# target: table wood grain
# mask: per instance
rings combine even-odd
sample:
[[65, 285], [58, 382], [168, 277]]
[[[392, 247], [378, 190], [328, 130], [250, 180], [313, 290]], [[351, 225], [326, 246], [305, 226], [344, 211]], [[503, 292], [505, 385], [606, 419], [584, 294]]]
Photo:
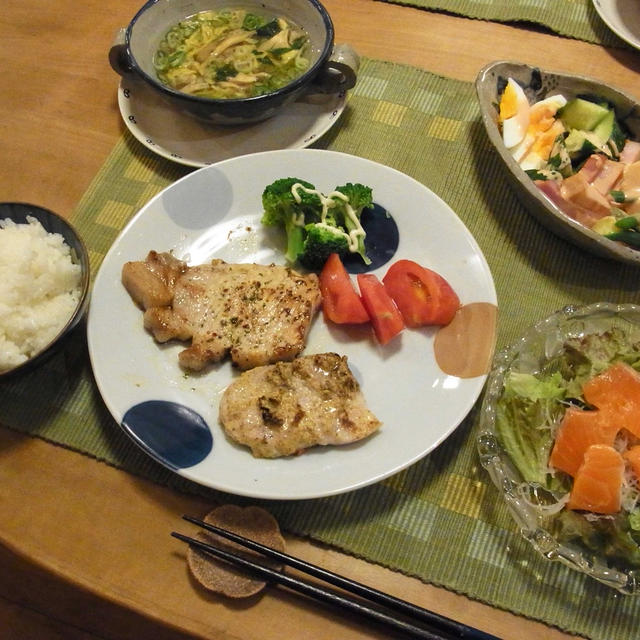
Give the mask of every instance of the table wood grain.
[[[159, 487], [88, 457], [0, 427], [0, 638], [87, 640], [97, 638], [152, 640], [196, 638], [268, 640], [285, 637], [344, 640], [389, 637], [375, 626], [275, 588], [250, 602], [232, 603], [204, 594], [191, 583], [186, 569], [184, 545], [169, 536], [171, 529], [184, 528], [180, 514], [203, 515], [211, 506], [201, 500]], [[107, 52], [118, 28], [126, 25], [140, 5], [135, 0], [5, 0], [0, 17], [0, 52], [3, 62], [0, 77], [0, 196], [3, 200], [35, 203], [69, 216], [124, 130], [115, 100], [118, 78], [108, 65]], [[471, 82], [482, 65], [497, 59], [518, 60], [551, 69], [579, 72], [613, 84], [640, 98], [640, 53], [622, 49], [607, 49], [533, 29], [472, 20], [369, 0], [324, 0], [336, 26], [336, 41], [350, 43], [364, 56], [413, 65], [447, 76]], [[568, 637], [559, 631], [307, 541], [288, 536], [288, 550], [311, 561], [505, 638], [545, 638], [552, 640]]]

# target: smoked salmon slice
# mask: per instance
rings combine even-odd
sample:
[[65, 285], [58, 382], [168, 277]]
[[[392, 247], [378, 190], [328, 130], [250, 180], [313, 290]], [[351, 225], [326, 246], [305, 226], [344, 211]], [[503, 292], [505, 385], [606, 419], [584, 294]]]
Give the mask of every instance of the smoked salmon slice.
[[550, 465], [571, 475], [575, 476], [583, 461], [585, 453], [590, 446], [598, 444], [612, 446], [620, 430], [625, 429], [640, 438], [640, 374], [624, 362], [616, 362], [607, 369], [583, 384], [582, 389], [585, 400], [597, 409], [591, 410], [583, 410], [571, 407], [566, 411], [557, 433], [549, 461]]
[[603, 372], [585, 383], [582, 388], [585, 401], [603, 411], [608, 411], [620, 427], [626, 429], [640, 438], [640, 373], [624, 362], [616, 362]]
[[586, 510], [594, 513], [611, 514], [618, 512], [621, 507], [621, 490], [625, 466], [624, 460], [620, 453], [608, 445], [596, 444], [590, 446], [585, 452], [583, 462], [575, 476], [567, 508], [573, 510]]
[[565, 412], [556, 437], [549, 461], [551, 466], [567, 473], [574, 477], [583, 462], [585, 452], [593, 445], [600, 444], [612, 446], [615, 440], [618, 430], [617, 423], [610, 421], [609, 416], [599, 410], [587, 411], [571, 407]]

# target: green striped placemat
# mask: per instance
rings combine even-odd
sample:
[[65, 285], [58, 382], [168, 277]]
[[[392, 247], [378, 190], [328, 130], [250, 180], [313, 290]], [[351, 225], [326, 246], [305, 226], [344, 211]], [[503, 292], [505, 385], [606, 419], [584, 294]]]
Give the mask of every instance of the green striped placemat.
[[380, 1], [438, 11], [442, 11], [470, 18], [507, 23], [529, 23], [546, 28], [559, 35], [607, 46], [632, 48], [609, 29], [599, 16], [593, 5], [592, 0], [380, 0]]
[[[419, 463], [387, 480], [349, 494], [317, 500], [263, 503], [277, 516], [283, 528], [482, 601], [571, 631], [604, 640], [634, 637], [640, 612], [640, 601], [620, 595], [559, 565], [540, 560], [523, 540], [477, 459], [475, 444], [476, 424], [472, 414], [447, 441]], [[445, 78], [411, 67], [365, 59], [348, 107], [338, 125], [314, 146], [359, 155], [404, 171], [433, 190], [455, 210], [477, 240], [492, 270], [499, 298], [499, 347], [513, 341], [528, 326], [568, 303], [638, 301], [638, 269], [593, 257], [554, 236], [528, 215], [510, 191], [497, 155], [490, 147], [480, 120], [473, 84]], [[133, 445], [109, 416], [92, 379], [83, 332], [78, 334], [63, 353], [21, 379], [0, 384], [0, 422], [12, 428], [58, 443], [177, 490], [207, 496], [213, 501], [247, 502], [191, 484], [156, 464]], [[151, 154], [127, 133], [120, 140], [72, 215], [89, 248], [94, 273], [120, 229], [148, 199], [189, 170]]]

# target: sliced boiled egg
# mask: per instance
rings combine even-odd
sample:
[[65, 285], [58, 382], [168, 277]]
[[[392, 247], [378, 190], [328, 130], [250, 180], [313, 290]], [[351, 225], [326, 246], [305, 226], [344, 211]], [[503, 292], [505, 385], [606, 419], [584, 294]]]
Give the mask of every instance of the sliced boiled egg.
[[529, 124], [530, 114], [529, 116], [530, 108], [528, 100], [521, 86], [513, 79], [509, 78], [502, 94], [499, 107], [503, 138], [506, 147], [510, 149], [521, 143], [525, 137]]
[[529, 115], [530, 119], [529, 124], [529, 131], [536, 132], [543, 132], [549, 129], [556, 121], [556, 117], [557, 111], [565, 105], [567, 101], [562, 95], [553, 95], [531, 105]]
[[552, 95], [530, 106], [522, 88], [513, 80], [509, 79], [500, 104], [500, 114], [503, 119], [503, 140], [514, 158], [524, 170], [542, 168], [548, 160], [556, 138], [564, 132], [564, 126], [556, 117], [557, 111], [565, 105], [567, 101], [562, 95]]
[[554, 117], [559, 109], [565, 106], [568, 100], [563, 96], [558, 94], [550, 96], [531, 105], [531, 119], [535, 118], [539, 119], [542, 115], [545, 115]]
[[527, 132], [521, 142], [516, 145], [517, 146], [511, 148], [510, 151], [512, 155], [516, 162], [520, 163], [523, 159], [530, 151], [535, 141], [535, 136], [531, 133]]
[[556, 140], [565, 130], [564, 126], [560, 120], [553, 120], [552, 124], [545, 130], [536, 131], [534, 135], [534, 141], [530, 148], [528, 153], [519, 160], [520, 165], [524, 170], [533, 169], [540, 169], [547, 163]]

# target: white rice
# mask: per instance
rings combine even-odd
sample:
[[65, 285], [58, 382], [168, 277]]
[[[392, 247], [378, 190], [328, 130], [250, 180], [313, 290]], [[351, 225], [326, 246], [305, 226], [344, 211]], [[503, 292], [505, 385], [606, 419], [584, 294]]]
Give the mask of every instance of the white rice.
[[77, 306], [80, 294], [81, 267], [72, 262], [70, 249], [60, 234], [47, 232], [36, 218], [28, 217], [26, 224], [17, 224], [8, 218], [0, 221], [0, 371], [5, 371], [22, 363], [39, 352], [51, 342], [65, 325]]

